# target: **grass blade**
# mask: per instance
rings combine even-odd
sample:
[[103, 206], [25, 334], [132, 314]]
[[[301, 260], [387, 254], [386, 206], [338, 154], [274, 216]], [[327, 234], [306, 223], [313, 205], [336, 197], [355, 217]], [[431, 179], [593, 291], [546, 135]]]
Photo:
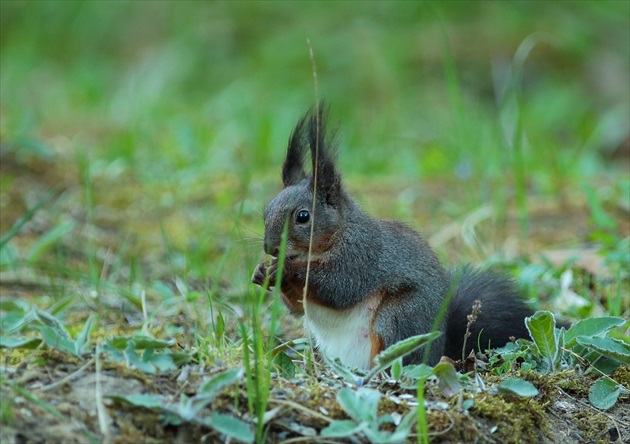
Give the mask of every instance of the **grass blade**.
[[18, 219], [5, 235], [0, 238], [0, 249], [2, 249], [13, 237], [17, 235], [23, 226], [32, 219], [37, 212], [47, 203], [49, 202], [56, 193], [57, 192], [52, 192], [39, 202], [33, 207], [29, 210], [19, 219]]

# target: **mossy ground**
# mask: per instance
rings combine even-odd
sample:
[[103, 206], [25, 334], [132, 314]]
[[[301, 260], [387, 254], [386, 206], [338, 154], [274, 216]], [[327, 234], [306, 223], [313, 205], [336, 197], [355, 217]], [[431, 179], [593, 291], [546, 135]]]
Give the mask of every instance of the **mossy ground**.
[[[142, 408], [105, 400], [110, 437], [99, 434], [98, 416], [94, 406], [96, 381], [94, 363], [79, 371], [83, 363], [55, 351], [40, 351], [30, 358], [33, 364], [19, 370], [12, 366], [5, 366], [4, 381], [25, 388], [39, 400], [51, 406], [57, 414], [21, 396], [6, 385], [2, 386], [3, 410], [11, 412], [10, 417], [3, 417], [2, 442], [88, 442], [92, 438], [98, 441], [106, 438], [115, 443], [148, 442], [222, 442], [221, 435], [207, 427], [194, 424], [167, 424], [164, 415]], [[466, 393], [463, 397], [474, 402], [466, 411], [458, 410], [456, 399], [445, 402], [443, 396], [431, 397], [433, 390], [429, 384], [427, 392], [427, 417], [428, 431], [432, 442], [503, 442], [507, 443], [608, 442], [615, 433], [625, 436], [630, 432], [627, 421], [630, 414], [628, 395], [623, 396], [610, 412], [600, 412], [589, 406], [587, 393], [559, 392], [555, 374], [545, 378], [537, 378], [535, 385], [542, 394], [532, 399], [507, 398], [486, 392]], [[316, 433], [328, 425], [331, 420], [349, 418], [334, 399], [340, 388], [349, 385], [322, 367], [317, 375], [300, 374], [290, 379], [277, 376], [273, 378], [269, 409], [278, 409], [267, 425], [267, 436], [270, 443], [301, 437], [315, 439]], [[176, 400], [181, 394], [194, 395], [203, 379], [197, 372], [207, 375], [219, 372], [220, 368], [203, 368], [193, 365], [186, 379], [181, 380], [179, 371], [160, 375], [151, 375], [116, 364], [104, 362], [99, 376], [104, 396], [111, 394], [149, 393], [167, 395]], [[379, 414], [407, 414], [416, 393], [403, 390], [392, 381], [378, 380], [371, 384], [385, 394], [379, 405]], [[228, 412], [237, 417], [247, 419], [247, 389], [242, 385], [227, 390], [208, 407], [212, 411]], [[588, 386], [591, 382], [590, 377], [566, 372], [557, 378], [573, 380], [571, 384]], [[613, 378], [628, 372], [628, 366], [621, 368]], [[66, 382], [50, 389], [51, 384], [68, 377]]]

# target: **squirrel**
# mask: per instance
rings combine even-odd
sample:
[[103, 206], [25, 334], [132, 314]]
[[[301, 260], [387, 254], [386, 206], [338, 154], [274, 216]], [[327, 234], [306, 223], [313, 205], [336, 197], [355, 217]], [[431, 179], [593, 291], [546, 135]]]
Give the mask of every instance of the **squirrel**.
[[[476, 300], [481, 301], [481, 312], [471, 326], [468, 352], [478, 344], [486, 348], [503, 346], [512, 338], [529, 337], [523, 319], [533, 313], [520, 297], [513, 281], [501, 275], [464, 266], [447, 272], [426, 240], [402, 222], [378, 219], [367, 214], [345, 189], [336, 162], [337, 145], [334, 136], [326, 132], [328, 109], [320, 107], [305, 114], [298, 122], [290, 137], [282, 171], [283, 190], [268, 204], [264, 212], [264, 250], [273, 260], [256, 265], [251, 281], [257, 285], [280, 286], [281, 297], [291, 314], [304, 317], [304, 323], [319, 350], [351, 367], [370, 369], [378, 353], [402, 339], [432, 331], [447, 296], [451, 298], [442, 320], [435, 325], [443, 334], [429, 344], [426, 358], [424, 347], [406, 356], [403, 361], [404, 365], [425, 362], [433, 366], [444, 356], [460, 360], [469, 318]], [[288, 225], [281, 282], [276, 281], [284, 223]], [[306, 174], [304, 167], [306, 153], [310, 150], [312, 173]], [[308, 282], [306, 277], [311, 233], [312, 241]], [[306, 283], [306, 300], [302, 301]]]

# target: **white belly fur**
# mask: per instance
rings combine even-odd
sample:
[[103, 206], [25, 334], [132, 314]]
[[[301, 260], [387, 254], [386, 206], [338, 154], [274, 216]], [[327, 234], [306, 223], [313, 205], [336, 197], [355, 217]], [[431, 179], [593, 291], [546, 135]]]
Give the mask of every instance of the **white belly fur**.
[[338, 358], [346, 365], [363, 369], [369, 369], [373, 364], [371, 360], [372, 345], [371, 340], [371, 327], [375, 311], [380, 301], [378, 294], [368, 298], [352, 308], [341, 310], [335, 310], [312, 303], [307, 302], [305, 322], [305, 328], [309, 330], [318, 349], [332, 359]]

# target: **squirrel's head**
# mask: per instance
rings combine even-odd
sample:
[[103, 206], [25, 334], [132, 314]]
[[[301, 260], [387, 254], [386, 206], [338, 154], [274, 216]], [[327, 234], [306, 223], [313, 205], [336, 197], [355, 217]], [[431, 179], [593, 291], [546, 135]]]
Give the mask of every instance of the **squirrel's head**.
[[[326, 112], [321, 110], [309, 112], [298, 122], [289, 139], [286, 158], [282, 168], [283, 189], [268, 205], [265, 210], [265, 225], [264, 248], [267, 254], [278, 257], [284, 225], [288, 223], [288, 232], [285, 255], [287, 261], [307, 261], [311, 225], [314, 223], [312, 255], [313, 259], [329, 249], [333, 236], [342, 222], [342, 205], [345, 199], [341, 183], [341, 178], [335, 167], [335, 147], [333, 137], [326, 134]], [[304, 162], [307, 149], [310, 151], [312, 169], [310, 174], [305, 173]]]

